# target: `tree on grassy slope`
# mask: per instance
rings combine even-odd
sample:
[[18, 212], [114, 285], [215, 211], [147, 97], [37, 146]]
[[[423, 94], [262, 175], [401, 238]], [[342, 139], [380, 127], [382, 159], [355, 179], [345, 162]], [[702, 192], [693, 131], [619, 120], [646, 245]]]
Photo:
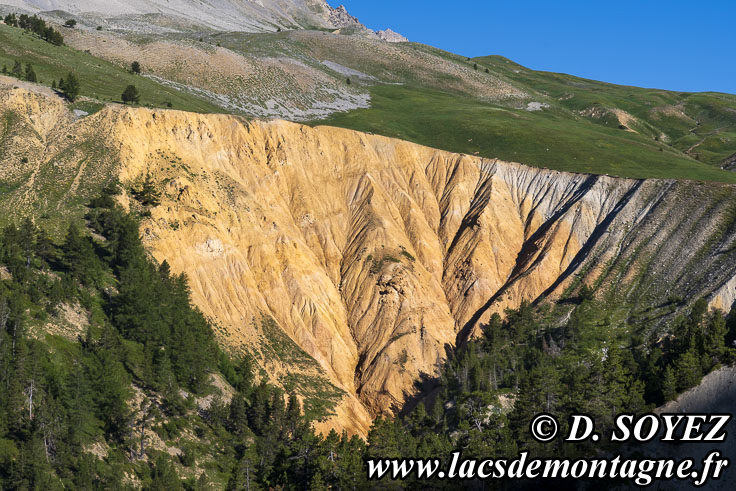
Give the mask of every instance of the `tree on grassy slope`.
[[80, 89], [80, 85], [78, 80], [76, 76], [70, 71], [66, 79], [61, 79], [58, 86], [65, 98], [71, 102], [75, 101], [79, 95]]
[[133, 85], [129, 85], [123, 92], [121, 96], [123, 103], [139, 103], [140, 99], [140, 95], [138, 89]]
[[32, 66], [29, 62], [26, 66], [25, 73], [25, 79], [30, 82], [37, 82], [37, 77], [35, 72]]

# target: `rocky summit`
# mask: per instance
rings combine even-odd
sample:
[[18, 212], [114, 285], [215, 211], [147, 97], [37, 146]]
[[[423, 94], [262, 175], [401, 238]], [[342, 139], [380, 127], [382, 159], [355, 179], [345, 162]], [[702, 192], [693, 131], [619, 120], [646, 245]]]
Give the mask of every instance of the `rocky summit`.
[[[346, 28], [355, 28], [366, 35], [375, 36], [374, 32], [364, 27], [357, 18], [349, 14], [344, 6], [333, 8], [324, 0], [257, 0], [253, 1], [217, 0], [206, 2], [190, 0], [1, 0], [0, 10], [21, 11], [62, 19], [71, 15], [92, 26], [100, 24], [116, 30], [146, 33], [161, 33], [202, 29], [222, 31], [269, 32], [281, 30], [327, 28], [337, 29]], [[377, 37], [392, 42], [400, 37], [389, 30]]]

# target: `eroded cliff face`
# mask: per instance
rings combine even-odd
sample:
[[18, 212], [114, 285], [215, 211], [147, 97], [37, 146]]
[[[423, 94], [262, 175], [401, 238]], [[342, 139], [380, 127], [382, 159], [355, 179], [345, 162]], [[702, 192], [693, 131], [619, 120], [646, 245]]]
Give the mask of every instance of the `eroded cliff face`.
[[[677, 294], [687, 298], [705, 294], [716, 308], [730, 308], [736, 296], [736, 263], [733, 258], [735, 188], [723, 185], [668, 181], [642, 181], [562, 173], [518, 164], [449, 153], [383, 137], [327, 127], [311, 128], [287, 122], [247, 122], [232, 116], [193, 114], [171, 111], [111, 107], [76, 122], [60, 117], [58, 123], [71, 132], [95, 132], [114, 157], [116, 176], [129, 187], [150, 175], [164, 194], [141, 228], [145, 243], [157, 261], [168, 260], [174, 271], [188, 274], [195, 304], [217, 324], [220, 338], [230, 348], [257, 353], [270, 332], [263, 327], [266, 318], [313, 358], [330, 381], [345, 392], [333, 418], [320, 424], [320, 429], [336, 427], [365, 434], [373, 416], [395, 412], [416, 390], [416, 380], [433, 376], [451, 348], [476, 332], [492, 313], [543, 297], [554, 300], [585, 282], [613, 301], [634, 306]], [[261, 355], [263, 366], [277, 378], [291, 372], [292, 366]], [[7, 109], [24, 97], [36, 101], [43, 96], [15, 93], [0, 102]], [[30, 103], [27, 110], [21, 118], [39, 118]], [[36, 130], [42, 140], [61, 132]], [[43, 98], [43, 104], [53, 107], [61, 103]], [[30, 162], [41, 169], [49, 162]], [[31, 184], [24, 192], [39, 193]]]

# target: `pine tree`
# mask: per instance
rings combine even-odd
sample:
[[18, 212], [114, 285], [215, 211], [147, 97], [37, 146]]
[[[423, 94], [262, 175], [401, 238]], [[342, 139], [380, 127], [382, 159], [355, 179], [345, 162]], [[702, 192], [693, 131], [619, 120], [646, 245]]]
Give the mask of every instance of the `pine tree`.
[[4, 19], [4, 23], [9, 26], [14, 27], [18, 27], [18, 20], [16, 16], [16, 14], [12, 13], [7, 15]]
[[63, 263], [67, 270], [73, 278], [79, 281], [84, 285], [91, 285], [97, 278], [99, 274], [99, 267], [97, 258], [94, 251], [94, 248], [88, 237], [82, 235], [81, 231], [76, 223], [72, 222], [69, 227], [62, 247], [63, 257]]
[[677, 381], [673, 371], [671, 367], [667, 366], [664, 372], [662, 382], [662, 395], [664, 402], [667, 402], [675, 399], [677, 395]]
[[698, 384], [702, 376], [701, 365], [700, 361], [694, 348], [690, 348], [678, 358], [675, 364], [675, 371], [677, 375], [677, 387], [678, 391], [686, 390]]
[[153, 465], [152, 472], [152, 480], [150, 484], [146, 489], [152, 491], [174, 491], [183, 489], [181, 480], [180, 480], [174, 467], [169, 457], [161, 453], [156, 459]]
[[26, 66], [25, 73], [25, 79], [30, 82], [37, 82], [37, 77], [35, 72], [32, 66], [29, 62]]
[[131, 69], [132, 73], [136, 74], [140, 74], [141, 72], [141, 66], [139, 62], [138, 61], [134, 61], [131, 65]]
[[11, 75], [16, 78], [21, 78], [22, 76], [22, 65], [20, 61], [15, 59], [13, 67], [11, 71]]
[[74, 73], [70, 72], [65, 79], [61, 79], [59, 86], [65, 98], [71, 102], [75, 101], [79, 95], [80, 91], [80, 86], [79, 82]]
[[397, 424], [393, 421], [379, 416], [373, 423], [369, 432], [367, 440], [368, 446], [368, 456], [372, 458], [402, 458], [402, 453], [399, 447], [399, 440], [397, 432]]
[[711, 369], [723, 356], [726, 351], [725, 339], [728, 331], [725, 319], [720, 311], [716, 311], [709, 315], [706, 331], [703, 342], [705, 354], [704, 359], [706, 371]]
[[355, 435], [348, 437], [347, 433], [343, 432], [341, 438], [339, 447], [333, 460], [336, 461], [336, 467], [334, 479], [339, 489], [362, 489], [365, 480], [363, 456], [366, 455], [366, 444], [362, 439]]
[[122, 101], [125, 103], [139, 103], [140, 99], [140, 95], [138, 89], [133, 85], [128, 85], [121, 95]]
[[158, 190], [152, 176], [148, 173], [140, 189], [133, 193], [135, 198], [144, 206], [158, 206], [161, 194]]
[[317, 471], [312, 477], [309, 486], [309, 491], [326, 491], [329, 489], [326, 485], [321, 473]]
[[19, 244], [23, 255], [26, 268], [30, 268], [32, 260], [34, 256], [36, 243], [36, 238], [37, 232], [35, 227], [29, 218], [25, 218], [19, 230]]

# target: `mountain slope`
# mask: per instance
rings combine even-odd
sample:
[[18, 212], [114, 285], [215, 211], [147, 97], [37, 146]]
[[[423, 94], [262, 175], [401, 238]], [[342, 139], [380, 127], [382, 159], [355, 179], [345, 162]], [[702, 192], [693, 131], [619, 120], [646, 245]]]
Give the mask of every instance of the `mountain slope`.
[[665, 143], [696, 160], [716, 166], [723, 167], [729, 157], [733, 156], [736, 137], [736, 95], [710, 92], [698, 93], [687, 93], [623, 86], [585, 79], [565, 74], [542, 72], [529, 69], [500, 56], [490, 56], [474, 59], [479, 63], [492, 69], [494, 73], [499, 73], [544, 95], [566, 109], [599, 125], [606, 126], [625, 125], [627, 130]]
[[450, 349], [474, 333], [491, 313], [518, 306], [523, 300], [551, 302], [562, 317], [583, 283], [593, 286], [609, 306], [606, 322], [647, 335], [697, 297], [705, 296], [713, 307], [729, 309], [736, 297], [734, 186], [677, 181], [620, 179], [536, 169], [519, 164], [454, 154], [391, 139], [328, 127], [311, 128], [287, 122], [246, 122], [236, 117], [108, 106], [96, 114], [75, 121], [59, 99], [7, 88], [0, 98], [5, 125], [0, 132], [2, 196], [0, 203], [6, 221], [28, 215], [47, 222], [80, 214], [82, 199], [112, 179], [119, 179], [127, 190], [122, 203], [139, 210], [129, 191], [149, 176], [164, 195], [141, 226], [144, 242], [157, 261], [168, 260], [174, 272], [187, 272], [196, 305], [219, 326], [220, 341], [235, 351], [252, 353], [277, 382], [289, 374], [290, 367], [262, 350], [263, 343], [282, 331], [313, 359], [330, 381], [346, 393], [330, 424], [364, 433], [371, 415], [394, 412], [416, 391], [415, 381], [432, 376]]
[[265, 31], [274, 31], [279, 28], [330, 27], [329, 18], [332, 10], [324, 0], [211, 0], [207, 2], [192, 0], [124, 0], [3, 0], [2, 4], [34, 12], [46, 12], [61, 11], [81, 17], [85, 19], [103, 21], [117, 28], [130, 29], [141, 29], [148, 25], [157, 25], [164, 30], [171, 30], [179, 28], [190, 28], [256, 32]]
[[[93, 23], [85, 27], [64, 30], [66, 44], [76, 49], [50, 47], [19, 30], [0, 25], [0, 60], [10, 68], [16, 60], [33, 63], [45, 84], [50, 85], [48, 73], [64, 76], [69, 70], [83, 70], [82, 95], [114, 101], [125, 86], [121, 83], [105, 84], [99, 75], [106, 72], [140, 86], [143, 105], [212, 112], [226, 112], [265, 118], [278, 118], [344, 127], [399, 138], [445, 150], [516, 161], [559, 170], [641, 178], [679, 178], [736, 183], [736, 173], [725, 171], [736, 152], [736, 96], [725, 94], [695, 94], [619, 86], [562, 75], [537, 72], [496, 56], [472, 60], [416, 43], [387, 43], [366, 35], [343, 35], [321, 30], [297, 30], [263, 33], [181, 31], [173, 32], [137, 33], [130, 30], [112, 31], [110, 25], [97, 32]], [[122, 74], [135, 60], [143, 65], [143, 77]]]

